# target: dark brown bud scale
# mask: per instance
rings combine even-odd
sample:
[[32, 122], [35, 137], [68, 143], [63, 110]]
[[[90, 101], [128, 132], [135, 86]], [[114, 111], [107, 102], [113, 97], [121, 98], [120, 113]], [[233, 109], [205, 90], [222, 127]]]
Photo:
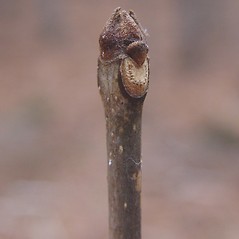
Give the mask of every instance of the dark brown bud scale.
[[[108, 21], [100, 36], [99, 41], [101, 54], [100, 55], [101, 59], [107, 61], [111, 61], [117, 58], [125, 58], [123, 57], [127, 52], [127, 47], [131, 44], [135, 42], [141, 42], [141, 49], [139, 46], [135, 48], [129, 48], [128, 50], [132, 55], [136, 59], [138, 55], [140, 59], [145, 54], [147, 47], [142, 47], [144, 43], [146, 46], [145, 33], [137, 21], [135, 15], [131, 10], [128, 14], [125, 10], [121, 10], [121, 8], [117, 8], [114, 12], [112, 16]], [[139, 54], [135, 53], [139, 48]], [[140, 63], [143, 60], [139, 60]], [[144, 48], [143, 53], [141, 52]]]
[[142, 65], [147, 57], [148, 50], [148, 46], [142, 41], [136, 41], [130, 44], [129, 45], [126, 50], [127, 55], [128, 55], [140, 66]]

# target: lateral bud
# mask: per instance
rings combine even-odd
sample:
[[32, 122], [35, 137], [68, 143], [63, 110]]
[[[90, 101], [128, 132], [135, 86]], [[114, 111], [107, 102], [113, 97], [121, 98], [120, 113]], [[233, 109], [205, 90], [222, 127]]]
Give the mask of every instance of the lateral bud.
[[128, 47], [126, 48], [126, 52], [140, 67], [144, 62], [147, 57], [148, 49], [147, 43], [146, 45], [143, 41], [142, 41], [136, 41], [128, 45]]

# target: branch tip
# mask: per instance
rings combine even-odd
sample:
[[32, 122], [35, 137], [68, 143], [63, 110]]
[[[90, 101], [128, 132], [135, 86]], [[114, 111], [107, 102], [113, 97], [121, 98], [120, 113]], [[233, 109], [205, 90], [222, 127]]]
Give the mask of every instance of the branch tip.
[[[141, 42], [141, 47], [134, 48], [139, 50], [139, 54], [135, 54], [140, 56], [147, 54], [148, 50], [145, 37], [145, 33], [132, 10], [128, 12], [119, 7], [114, 10], [114, 12], [111, 17], [107, 22], [101, 34], [99, 39], [100, 49], [100, 58], [105, 61], [109, 61], [110, 62], [120, 58], [122, 59], [126, 57], [131, 50], [129, 51], [130, 44], [137, 42]], [[136, 61], [136, 63], [143, 64], [142, 60]], [[140, 53], [143, 52], [143, 54]]]

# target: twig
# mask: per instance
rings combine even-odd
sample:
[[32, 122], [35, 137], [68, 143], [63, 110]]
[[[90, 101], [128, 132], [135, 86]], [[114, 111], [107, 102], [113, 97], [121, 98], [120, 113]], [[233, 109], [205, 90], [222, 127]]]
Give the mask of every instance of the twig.
[[100, 56], [98, 60], [98, 85], [103, 102], [105, 111], [107, 134], [108, 181], [109, 205], [109, 239], [141, 239], [141, 209], [140, 205], [141, 183], [141, 119], [143, 103], [148, 89], [149, 64], [149, 60], [147, 56], [148, 48], [145, 38], [145, 33], [132, 11], [128, 12], [117, 8], [107, 23], [99, 38], [100, 48]]

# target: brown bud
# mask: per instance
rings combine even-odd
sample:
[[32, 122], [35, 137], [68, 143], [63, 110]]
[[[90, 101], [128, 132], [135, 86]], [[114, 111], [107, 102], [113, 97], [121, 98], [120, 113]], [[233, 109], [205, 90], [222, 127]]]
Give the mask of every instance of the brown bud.
[[139, 58], [142, 59], [145, 54], [147, 54], [148, 50], [145, 39], [145, 33], [142, 29], [137, 20], [133, 12], [131, 10], [129, 13], [124, 10], [121, 10], [121, 8], [117, 8], [114, 12], [112, 16], [107, 22], [100, 36], [99, 41], [101, 54], [100, 55], [101, 59], [107, 61], [111, 61], [118, 58], [124, 58], [123, 56], [129, 53], [131, 54], [133, 59], [135, 58], [137, 63], [140, 62], [142, 65], [142, 60], [138, 60]]
[[120, 60], [120, 70], [122, 82], [125, 90], [128, 95], [134, 98], [138, 98], [142, 97], [147, 93], [149, 82], [149, 61], [147, 56], [148, 52], [148, 46], [147, 46], [145, 33], [135, 15], [132, 11], [126, 12], [125, 10], [121, 10], [121, 8], [117, 8], [114, 12], [112, 16], [108, 21], [101, 34], [99, 39], [100, 49], [100, 61], [103, 62], [112, 63], [117, 60]]
[[127, 55], [128, 55], [140, 66], [142, 65], [147, 57], [148, 50], [148, 46], [142, 41], [135, 41], [128, 46], [126, 50]]

